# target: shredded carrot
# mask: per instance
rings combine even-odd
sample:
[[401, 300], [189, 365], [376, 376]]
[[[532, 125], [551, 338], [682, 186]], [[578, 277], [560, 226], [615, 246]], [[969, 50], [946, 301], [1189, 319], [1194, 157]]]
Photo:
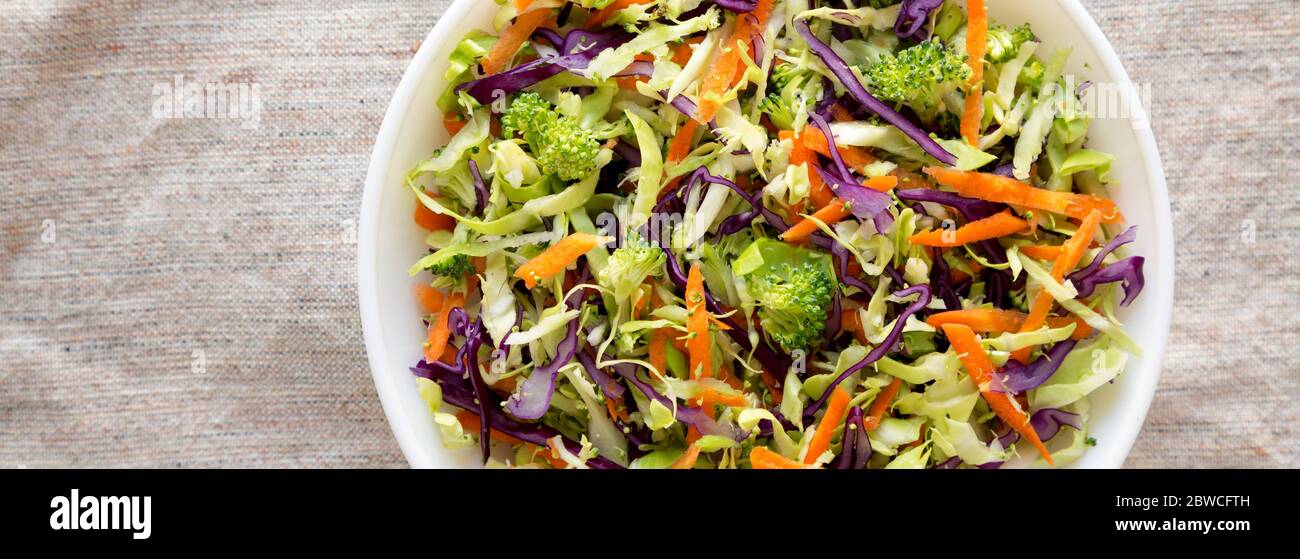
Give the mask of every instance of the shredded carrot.
[[897, 187], [899, 181], [898, 177], [889, 175], [871, 178], [863, 185], [877, 191], [886, 193]]
[[[926, 323], [935, 328], [940, 328], [946, 324], [960, 324], [970, 328], [977, 333], [988, 334], [996, 334], [1020, 331], [1029, 315], [1016, 311], [991, 308], [977, 308], [940, 312], [932, 315], [926, 319]], [[1092, 328], [1077, 317], [1047, 317], [1046, 322], [1050, 328], [1059, 328], [1073, 323], [1077, 326], [1071, 337], [1077, 340], [1085, 339], [1093, 333]]]
[[669, 469], [692, 469], [698, 460], [701, 450], [698, 439], [691, 443], [679, 459], [669, 466]]
[[737, 15], [734, 28], [730, 36], [722, 46], [721, 52], [714, 61], [699, 89], [700, 101], [695, 119], [701, 123], [706, 123], [712, 120], [721, 104], [723, 95], [737, 84], [744, 68], [740, 49], [752, 50], [752, 37], [763, 29], [773, 9], [774, 0], [758, 0], [756, 7], [748, 14]]
[[806, 165], [810, 186], [810, 199], [815, 207], [819, 209], [830, 203], [834, 196], [833, 191], [825, 184], [820, 175], [811, 166], [816, 163], [816, 153], [803, 142], [799, 135], [790, 130], [780, 130], [777, 136], [782, 140], [790, 140], [792, 145], [789, 161], [790, 166]]
[[467, 124], [466, 120], [459, 114], [455, 112], [449, 112], [444, 115], [443, 121], [444, 127], [449, 134], [453, 136], [460, 132]]
[[836, 428], [843, 420], [850, 402], [851, 398], [848, 392], [836, 385], [825, 412], [815, 431], [813, 438], [810, 442], [804, 460], [804, 464], [812, 464], [824, 453], [829, 449], [832, 436]]
[[986, 218], [970, 222], [954, 231], [936, 230], [931, 230], [912, 235], [908, 240], [915, 245], [942, 247], [958, 247], [963, 245], [980, 241], [998, 238], [1025, 230], [1029, 226], [1024, 220], [1014, 216], [1008, 209], [1002, 212]]
[[842, 312], [841, 319], [841, 327], [852, 332], [856, 340], [864, 346], [872, 346], [862, 326], [860, 316], [856, 311], [850, 312]]
[[1095, 209], [1102, 213], [1102, 223], [1115, 223], [1123, 221], [1123, 216], [1113, 201], [1096, 196], [1064, 192], [1059, 192], [1038, 188], [1012, 178], [992, 174], [960, 171], [936, 167], [925, 167], [924, 172], [933, 177], [940, 183], [954, 189], [958, 194], [988, 201], [1004, 203], [1057, 213], [1081, 220]]
[[519, 14], [515, 20], [503, 30], [498, 40], [492, 47], [481, 63], [485, 75], [492, 75], [504, 69], [522, 45], [530, 38], [534, 31], [551, 17], [551, 9], [538, 9]]
[[740, 407], [747, 406], [748, 402], [742, 394], [732, 394], [724, 393], [712, 388], [704, 388], [697, 398], [701, 407], [709, 408], [715, 405], [720, 405], [730, 407]]
[[443, 306], [446, 295], [442, 291], [437, 290], [426, 284], [417, 284], [413, 286], [413, 293], [427, 314], [433, 314], [441, 311]]
[[597, 237], [586, 233], [576, 232], [549, 247], [540, 254], [531, 259], [515, 271], [514, 277], [524, 280], [525, 285], [530, 289], [536, 286], [539, 281], [563, 272], [568, 266], [594, 248], [600, 244]]
[[703, 41], [703, 37], [694, 37], [686, 39], [682, 42], [671, 47], [672, 53], [672, 62], [677, 65], [683, 67], [687, 64], [694, 53], [693, 46]]
[[[837, 150], [847, 166], [854, 168], [862, 168], [878, 161], [878, 159], [863, 149], [853, 146], [836, 145]], [[799, 135], [805, 146], [827, 157], [831, 157], [829, 146], [824, 134], [818, 128], [811, 126], [805, 128]]]
[[805, 469], [806, 466], [796, 461], [787, 458], [765, 447], [755, 447], [750, 453], [749, 457], [752, 469]]
[[849, 111], [839, 104], [835, 103], [829, 106], [829, 110], [833, 119], [837, 122], [849, 122], [857, 120], [849, 113]]
[[606, 406], [611, 416], [625, 422], [629, 421], [630, 419], [625, 406], [621, 399], [609, 398], [607, 397], [605, 401]]
[[[833, 224], [851, 215], [845, 203], [839, 199], [835, 199], [812, 215], [811, 217], [828, 225]], [[805, 240], [820, 229], [815, 220], [805, 218], [794, 225], [781, 235], [781, 239], [791, 243]]]
[[943, 326], [943, 330], [962, 362], [971, 378], [979, 388], [990, 407], [1004, 423], [1013, 428], [1034, 446], [1049, 464], [1054, 464], [1052, 457], [1031, 424], [1029, 416], [1005, 393], [992, 391], [990, 386], [995, 369], [988, 355], [981, 346], [970, 328], [959, 324], [948, 324]]
[[426, 362], [434, 362], [441, 357], [450, 339], [449, 316], [451, 309], [465, 306], [465, 295], [457, 293], [445, 299], [443, 307], [430, 325], [425, 351]]
[[699, 266], [692, 265], [689, 273], [685, 299], [689, 314], [687, 319], [688, 339], [686, 344], [688, 349], [691, 378], [713, 377], [712, 356], [712, 342], [710, 332], [707, 306], [705, 302], [703, 276]]
[[968, 54], [967, 63], [972, 71], [969, 83], [970, 89], [966, 98], [960, 125], [961, 133], [970, 145], [979, 146], [980, 127], [983, 117], [984, 58], [987, 48], [988, 18], [983, 0], [968, 0], [968, 16], [966, 48]]
[[618, 12], [631, 6], [650, 3], [655, 0], [615, 0], [613, 3], [593, 13], [587, 20], [586, 25], [589, 29], [602, 24]]
[[868, 414], [863, 421], [864, 427], [868, 430], [874, 430], [878, 428], [883, 417], [895, 397], [901, 388], [901, 380], [895, 376], [891, 382], [876, 398], [873, 402]]
[[417, 200], [413, 218], [416, 224], [429, 231], [449, 231], [455, 228], [456, 220], [452, 217], [434, 212], [425, 206]]
[[1023, 246], [1019, 248], [1019, 252], [1031, 258], [1042, 260], [1055, 260], [1060, 256], [1063, 247], [1059, 246], [1037, 245], [1031, 245], [1029, 246]]
[[[1060, 282], [1065, 275], [1076, 267], [1100, 227], [1101, 213], [1094, 209], [1081, 223], [1072, 237], [1066, 241], [1062, 248], [1062, 253], [1054, 262], [1051, 271], [1052, 277]], [[1033, 331], [1042, 326], [1054, 303], [1054, 298], [1044, 289], [1034, 300], [1029, 314], [1021, 328], [1021, 332]], [[1025, 347], [1013, 353], [1014, 358], [1023, 363], [1028, 361], [1032, 347]]]
[[678, 162], [684, 159], [690, 153], [696, 131], [699, 123], [692, 119], [688, 119], [678, 131], [669, 146], [666, 158], [666, 162], [670, 164]]

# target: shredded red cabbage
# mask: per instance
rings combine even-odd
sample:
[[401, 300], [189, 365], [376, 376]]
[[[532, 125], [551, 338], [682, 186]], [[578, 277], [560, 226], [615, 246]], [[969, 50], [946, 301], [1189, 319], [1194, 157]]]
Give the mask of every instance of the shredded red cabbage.
[[806, 20], [797, 20], [794, 27], [805, 39], [812, 50], [848, 90], [853, 97], [865, 107], [902, 131], [926, 152], [944, 164], [953, 165], [957, 162], [956, 157], [943, 148], [923, 130], [887, 105], [868, 93], [846, 62], [826, 44], [820, 41], [810, 29]]
[[927, 27], [931, 13], [942, 5], [944, 0], [903, 0], [899, 15], [894, 28], [896, 35], [901, 39], [920, 41], [927, 40], [930, 36], [931, 32]]
[[1041, 385], [1056, 373], [1064, 360], [1077, 344], [1076, 340], [1065, 340], [1056, 344], [1048, 351], [1036, 360], [1027, 365], [1013, 359], [1009, 360], [1006, 364], [995, 376], [1001, 388], [1000, 392], [1022, 393]]

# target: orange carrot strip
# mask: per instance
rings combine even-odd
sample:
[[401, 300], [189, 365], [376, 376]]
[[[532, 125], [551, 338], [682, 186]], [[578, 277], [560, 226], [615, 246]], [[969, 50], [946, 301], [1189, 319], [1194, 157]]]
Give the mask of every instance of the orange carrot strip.
[[940, 183], [954, 189], [958, 194], [988, 201], [1004, 203], [1057, 213], [1082, 220], [1094, 209], [1100, 211], [1104, 223], [1123, 222], [1123, 216], [1113, 201], [1096, 196], [1064, 192], [1057, 192], [1035, 187], [1012, 178], [992, 174], [960, 171], [935, 167], [925, 167], [924, 172], [933, 177]]
[[980, 126], [983, 116], [983, 101], [984, 59], [987, 47], [988, 19], [983, 0], [968, 0], [968, 19], [966, 43], [968, 56], [967, 63], [971, 68], [970, 90], [965, 100], [965, 105], [960, 124], [961, 134], [971, 146], [979, 146]]
[[604, 8], [593, 13], [587, 20], [586, 25], [589, 29], [602, 24], [619, 11], [634, 5], [646, 4], [655, 0], [616, 0]]
[[1030, 419], [1006, 393], [991, 391], [990, 386], [995, 369], [988, 355], [981, 346], [970, 328], [959, 324], [947, 324], [942, 327], [953, 348], [959, 355], [971, 378], [979, 388], [990, 407], [1006, 424], [1014, 429], [1035, 447], [1049, 464], [1054, 464], [1051, 455], [1030, 423]]
[[[1017, 311], [989, 308], [976, 308], [941, 312], [932, 315], [926, 319], [926, 323], [935, 328], [940, 328], [946, 324], [961, 324], [980, 334], [996, 334], [1020, 331], [1029, 315]], [[1077, 326], [1071, 338], [1078, 340], [1086, 338], [1093, 332], [1090, 326], [1077, 317], [1047, 317], [1046, 324], [1052, 328], [1060, 328], [1072, 323]]]
[[848, 122], [857, 120], [849, 113], [849, 111], [839, 104], [835, 103], [828, 107], [834, 121], [839, 122]]
[[569, 265], [594, 248], [599, 244], [598, 239], [590, 234], [578, 232], [570, 235], [564, 239], [552, 245], [540, 254], [531, 259], [515, 271], [514, 277], [524, 280], [525, 286], [531, 289], [536, 286], [538, 282], [563, 272]]
[[426, 207], [417, 200], [414, 215], [414, 220], [417, 225], [429, 231], [448, 231], [454, 229], [457, 221], [452, 217], [434, 212]]
[[503, 70], [518, 50], [537, 28], [541, 26], [551, 15], [551, 9], [539, 9], [520, 14], [503, 32], [481, 63], [485, 75], [491, 75]]
[[912, 235], [909, 240], [912, 244], [917, 245], [939, 247], [958, 247], [969, 243], [998, 238], [1022, 231], [1028, 227], [1027, 221], [1014, 216], [1008, 209], [987, 218], [970, 222], [954, 231], [932, 230]]
[[806, 165], [810, 186], [810, 199], [815, 207], [819, 209], [829, 204], [834, 197], [834, 193], [823, 181], [820, 174], [813, 169], [812, 165], [816, 163], [816, 152], [806, 145], [802, 138], [794, 132], [789, 130], [782, 130], [777, 133], [781, 140], [791, 140], [792, 146], [789, 161], [790, 166]]
[[755, 447], [751, 452], [749, 458], [753, 469], [805, 469], [805, 466], [797, 461], [791, 460], [765, 447]]
[[752, 37], [756, 31], [763, 29], [773, 9], [774, 0], [759, 0], [754, 10], [748, 14], [737, 15], [735, 26], [730, 36], [722, 46], [722, 50], [712, 65], [699, 89], [700, 102], [695, 120], [705, 124], [712, 120], [721, 104], [723, 95], [738, 83], [743, 67], [740, 49], [750, 50]]
[[460, 115], [454, 112], [449, 112], [444, 114], [443, 121], [444, 127], [449, 134], [453, 136], [460, 132], [467, 124], [466, 120]]
[[880, 192], [888, 192], [895, 188], [898, 184], [899, 180], [897, 176], [887, 175], [885, 176], [875, 177], [868, 179], [864, 186]]
[[669, 466], [669, 469], [690, 469], [694, 468], [700, 454], [701, 450], [697, 440], [691, 443], [679, 459]]
[[742, 394], [725, 394], [713, 388], [704, 388], [699, 394], [698, 399], [701, 407], [707, 408], [716, 405], [721, 405], [729, 407], [740, 407], [747, 406], [748, 402]]
[[[1061, 281], [1065, 275], [1076, 267], [1100, 227], [1101, 213], [1094, 209], [1081, 223], [1075, 233], [1063, 246], [1061, 256], [1054, 261], [1051, 273], [1054, 280]], [[1054, 298], [1044, 289], [1034, 299], [1029, 315], [1021, 328], [1021, 332], [1033, 331], [1042, 326], [1054, 303]], [[1028, 362], [1032, 347], [1025, 347], [1013, 353], [1014, 358], [1023, 363]]]
[[1019, 248], [1019, 252], [1031, 258], [1042, 260], [1054, 260], [1059, 258], [1063, 247], [1059, 246], [1033, 245], [1028, 246], [1023, 246]]
[[891, 382], [876, 398], [873, 402], [868, 414], [863, 420], [864, 427], [868, 430], [874, 430], [878, 428], [883, 417], [895, 397], [901, 388], [901, 379], [895, 377]]
[[[852, 214], [846, 208], [846, 204], [838, 199], [834, 199], [829, 204], [815, 212], [812, 217], [828, 225], [834, 224]], [[805, 240], [820, 228], [813, 219], [804, 218], [781, 235], [781, 239], [790, 242], [797, 242]]]
[[457, 293], [446, 299], [443, 306], [430, 326], [425, 351], [426, 362], [435, 362], [442, 356], [450, 338], [449, 318], [450, 310], [457, 307], [463, 307], [465, 303], [465, 295]]
[[666, 162], [670, 164], [678, 162], [682, 160], [690, 153], [696, 131], [699, 123], [692, 119], [688, 119], [678, 131], [670, 144], [666, 158]]
[[687, 321], [688, 337], [687, 343], [691, 378], [713, 377], [712, 356], [712, 343], [709, 327], [708, 311], [705, 303], [703, 277], [699, 266], [692, 265], [689, 273], [685, 299], [689, 313]]
[[[837, 150], [848, 167], [862, 168], [879, 160], [863, 149], [853, 146], [837, 145]], [[805, 145], [809, 148], [827, 157], [831, 157], [829, 145], [825, 136], [818, 128], [809, 126], [805, 128], [799, 135]]]
[[815, 431], [814, 436], [807, 449], [804, 460], [804, 464], [812, 464], [824, 453], [829, 449], [832, 436], [836, 428], [843, 420], [851, 399], [849, 393], [836, 385], [833, 392], [827, 408]]
[[[455, 414], [458, 420], [464, 429], [469, 432], [477, 433], [481, 431], [480, 419], [478, 415], [468, 411], [461, 411]], [[503, 442], [514, 445], [527, 444], [526, 441], [521, 440], [493, 428], [490, 432], [491, 438]]]
[[446, 297], [442, 291], [437, 290], [426, 284], [417, 284], [413, 286], [413, 293], [427, 314], [433, 314], [441, 311]]

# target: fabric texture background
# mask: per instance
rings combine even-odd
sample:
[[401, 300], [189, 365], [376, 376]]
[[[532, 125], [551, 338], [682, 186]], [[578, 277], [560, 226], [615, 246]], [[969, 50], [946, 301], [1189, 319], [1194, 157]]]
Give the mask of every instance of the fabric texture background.
[[[0, 314], [0, 467], [405, 467], [373, 388], [362, 341], [355, 286], [355, 226], [368, 160], [386, 106], [414, 51], [450, 1], [96, 1], [8, 0], [0, 4]], [[1166, 164], [1178, 247], [1176, 304], [1165, 372], [1128, 467], [1300, 467], [1296, 420], [1300, 367], [1296, 303], [1300, 301], [1300, 141], [1300, 2], [1286, 1], [1083, 0], [1115, 46], [1135, 82], [1153, 84], [1153, 126]], [[260, 126], [249, 130], [236, 120], [154, 118], [155, 87], [179, 76], [187, 81], [258, 84], [262, 103]]]

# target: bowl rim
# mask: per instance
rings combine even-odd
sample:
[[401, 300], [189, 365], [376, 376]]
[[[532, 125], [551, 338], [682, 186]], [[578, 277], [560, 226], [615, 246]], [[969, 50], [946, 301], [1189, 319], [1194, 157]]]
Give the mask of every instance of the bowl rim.
[[[387, 172], [395, 152], [395, 146], [421, 80], [434, 61], [434, 55], [475, 6], [475, 0], [455, 0], [438, 20], [409, 63], [386, 111], [372, 152], [361, 203], [357, 243], [358, 302], [369, 366], [388, 423], [409, 466], [416, 467], [417, 448], [423, 444], [414, 433], [410, 411], [399, 402], [403, 388], [384, 369], [384, 328], [379, 315], [375, 252], [379, 210]], [[1093, 448], [1090, 453], [1100, 452], [1099, 468], [1117, 468], [1122, 466], [1142, 429], [1162, 373], [1171, 322], [1176, 261], [1171, 209], [1163, 165], [1152, 129], [1148, 126], [1133, 130], [1146, 170], [1147, 187], [1155, 207], [1156, 249], [1164, 265], [1158, 268], [1156, 277], [1148, 279], [1147, 296], [1156, 297], [1154, 335], [1144, 355], [1143, 375], [1127, 375], [1126, 380], [1139, 397], [1127, 412], [1137, 419], [1135, 427], [1118, 433], [1105, 448]], [[1105, 72], [1121, 87], [1132, 87], [1132, 82], [1117, 53], [1096, 22], [1078, 0], [1057, 0], [1097, 54]], [[1132, 120], [1151, 122], [1140, 103], [1133, 108]]]

